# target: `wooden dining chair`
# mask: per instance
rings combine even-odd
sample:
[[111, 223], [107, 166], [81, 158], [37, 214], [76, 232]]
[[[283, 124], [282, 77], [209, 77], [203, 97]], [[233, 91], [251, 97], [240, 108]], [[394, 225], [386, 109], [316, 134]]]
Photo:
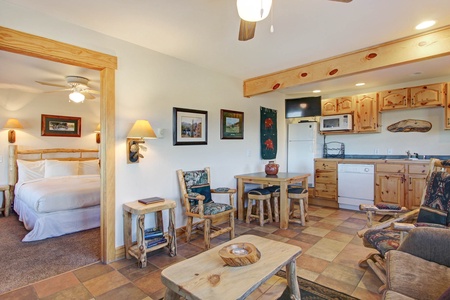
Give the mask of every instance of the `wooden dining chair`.
[[[235, 238], [234, 226], [234, 215], [235, 211], [234, 202], [234, 196], [236, 193], [236, 189], [227, 188], [223, 188], [210, 189], [210, 168], [207, 167], [201, 170], [190, 171], [176, 170], [179, 183], [181, 196], [181, 200], [187, 220], [186, 227], [186, 242], [190, 241], [193, 229], [203, 230], [204, 236], [205, 249], [211, 248], [211, 239], [225, 233], [229, 233], [230, 239]], [[224, 194], [229, 196], [229, 204], [219, 203], [214, 202], [212, 198], [212, 194]], [[214, 225], [228, 218], [229, 225], [223, 228]], [[200, 222], [194, 223], [194, 218], [200, 219]]]

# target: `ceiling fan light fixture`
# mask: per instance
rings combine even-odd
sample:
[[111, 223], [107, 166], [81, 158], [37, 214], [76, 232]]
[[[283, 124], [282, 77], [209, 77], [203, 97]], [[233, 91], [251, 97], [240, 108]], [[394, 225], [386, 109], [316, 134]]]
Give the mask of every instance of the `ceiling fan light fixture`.
[[237, 7], [238, 13], [240, 18], [246, 21], [253, 22], [257, 22], [265, 19], [268, 15], [271, 9], [272, 4], [272, 0], [237, 0]]
[[69, 98], [72, 102], [79, 103], [83, 102], [85, 100], [85, 96], [81, 93], [77, 91], [75, 91], [69, 94]]

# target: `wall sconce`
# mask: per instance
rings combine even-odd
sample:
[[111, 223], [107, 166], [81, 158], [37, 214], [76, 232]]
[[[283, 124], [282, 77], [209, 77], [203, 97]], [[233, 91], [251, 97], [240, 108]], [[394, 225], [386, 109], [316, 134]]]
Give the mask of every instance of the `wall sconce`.
[[4, 129], [10, 129], [8, 132], [8, 139], [9, 143], [15, 143], [16, 139], [16, 137], [14, 129], [22, 129], [23, 127], [20, 122], [16, 119], [8, 119], [6, 123], [3, 128]]
[[98, 124], [95, 131], [94, 131], [96, 134], [96, 143], [99, 144], [101, 143], [100, 128], [100, 124]]
[[145, 143], [144, 139], [156, 139], [156, 135], [152, 128], [150, 124], [147, 120], [137, 120], [130, 131], [127, 136], [127, 157], [128, 163], [138, 163], [140, 157], [143, 158], [143, 155], [139, 153], [141, 146], [145, 150], [141, 143]]

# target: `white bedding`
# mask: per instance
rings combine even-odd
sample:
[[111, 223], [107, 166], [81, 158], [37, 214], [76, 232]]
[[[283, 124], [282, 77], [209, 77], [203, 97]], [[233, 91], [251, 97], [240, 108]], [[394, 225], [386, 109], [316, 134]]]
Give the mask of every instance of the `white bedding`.
[[27, 230], [31, 230], [23, 239], [24, 242], [35, 241], [93, 228], [100, 226], [100, 175], [78, 175], [76, 176], [70, 176], [43, 178], [36, 179], [16, 184], [15, 191], [14, 209]]
[[88, 207], [100, 204], [100, 175], [78, 175], [76, 176], [70, 176], [43, 178], [33, 180], [22, 183], [18, 183], [15, 188], [15, 195], [19, 198], [27, 205], [39, 213], [44, 213], [82, 208]]

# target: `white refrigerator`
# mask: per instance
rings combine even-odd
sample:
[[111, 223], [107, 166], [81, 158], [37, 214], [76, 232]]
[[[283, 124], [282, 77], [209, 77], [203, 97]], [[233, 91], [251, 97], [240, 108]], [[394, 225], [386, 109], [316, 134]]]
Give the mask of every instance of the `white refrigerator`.
[[317, 122], [304, 122], [300, 123], [293, 123], [288, 125], [288, 158], [287, 171], [297, 173], [310, 173], [311, 175], [308, 179], [308, 185], [313, 188], [314, 184], [314, 158], [322, 158], [323, 154], [323, 138], [319, 133]]

